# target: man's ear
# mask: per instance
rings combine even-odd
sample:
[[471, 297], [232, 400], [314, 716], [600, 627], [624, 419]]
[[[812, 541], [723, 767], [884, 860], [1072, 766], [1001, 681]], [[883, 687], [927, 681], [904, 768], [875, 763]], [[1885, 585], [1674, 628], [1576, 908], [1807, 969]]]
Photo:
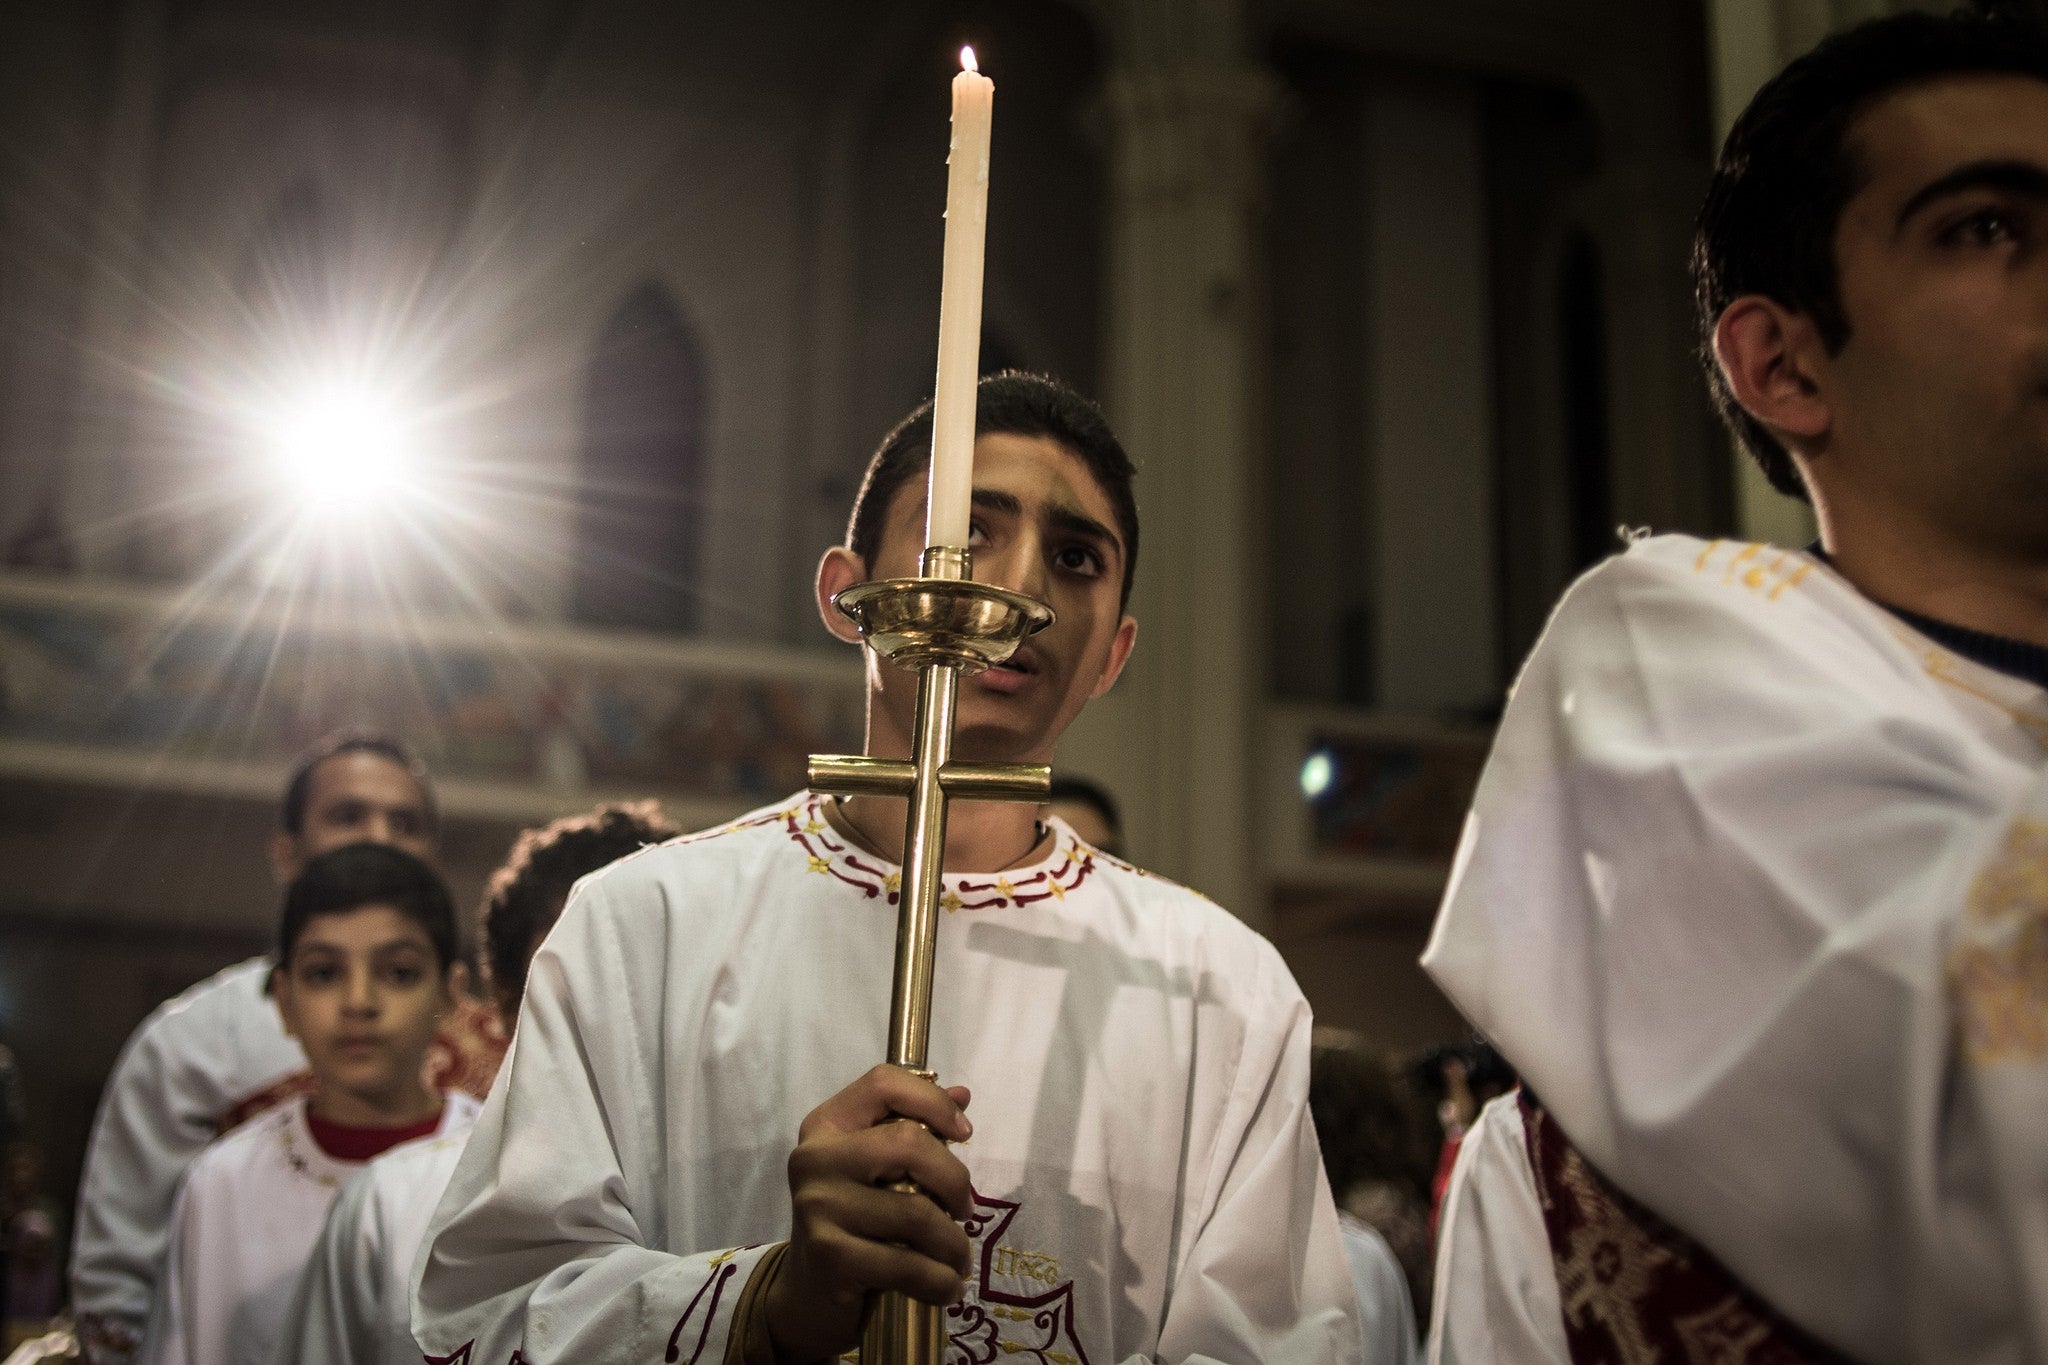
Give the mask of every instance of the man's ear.
[[281, 829], [272, 834], [268, 850], [274, 881], [277, 886], [285, 887], [294, 879], [299, 862], [298, 838], [289, 832]]
[[816, 605], [825, 628], [841, 641], [852, 644], [863, 643], [858, 628], [833, 605], [833, 598], [845, 589], [868, 580], [868, 567], [848, 547], [836, 546], [827, 550], [821, 558], [816, 577]]
[[1127, 663], [1135, 643], [1137, 623], [1133, 617], [1125, 614], [1120, 621], [1103, 669], [1090, 693], [1090, 700], [1103, 696], [1115, 684]]
[[1832, 427], [1832, 411], [1822, 391], [1820, 370], [1827, 353], [1817, 329], [1810, 319], [1764, 296], [1747, 295], [1725, 308], [1714, 329], [1713, 342], [1714, 357], [1737, 403], [1781, 438], [1810, 443], [1825, 437]]

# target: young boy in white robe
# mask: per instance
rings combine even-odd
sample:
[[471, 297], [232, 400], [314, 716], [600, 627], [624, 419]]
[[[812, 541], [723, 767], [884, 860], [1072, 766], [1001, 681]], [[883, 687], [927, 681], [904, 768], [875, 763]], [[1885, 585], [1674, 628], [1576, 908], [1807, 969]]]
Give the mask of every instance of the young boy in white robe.
[[[933, 1006], [932, 1063], [944, 1086], [884, 1065], [904, 803], [799, 793], [730, 824], [629, 858], [582, 883], [533, 965], [515, 1047], [442, 1201], [416, 1269], [414, 1333], [429, 1359], [474, 1364], [824, 1359], [854, 1346], [867, 1295], [892, 1288], [942, 1306], [953, 1355], [1086, 1360], [1359, 1360], [1359, 1320], [1307, 1109], [1310, 1012], [1274, 948], [1214, 904], [1097, 851], [1026, 805], [960, 802], [950, 813]], [[1049, 379], [1005, 374], [980, 385], [971, 534], [975, 576], [1049, 601], [1058, 619], [1006, 665], [962, 681], [954, 752], [977, 761], [1045, 761], [1073, 715], [1117, 679], [1137, 629], [1124, 611], [1138, 534], [1129, 461], [1094, 407]], [[829, 598], [862, 579], [914, 573], [923, 542], [927, 407], [890, 434], [870, 466], [845, 545], [825, 554], [817, 584], [828, 628], [851, 641]], [[917, 678], [869, 660], [868, 753], [908, 757]], [[907, 1176], [933, 1197], [878, 1187]]]
[[[1571, 589], [1516, 684], [1424, 965], [1534, 1088], [1524, 1135], [1569, 1350], [1580, 1361], [2048, 1361], [2048, 560], [2048, 41], [2021, 21], [1902, 15], [1833, 37], [1765, 87], [1729, 134], [1699, 226], [1693, 263], [1710, 382], [1726, 415], [1780, 489], [1813, 501], [1824, 553], [1667, 536], [1643, 539]], [[1512, 1305], [1527, 1265], [1485, 1266], [1490, 1237], [1466, 1247], [1479, 1272], [1446, 1285], [1447, 1318], [1488, 1298]], [[1508, 1206], [1516, 1167], [1474, 1162], [1482, 1204]]]
[[453, 911], [445, 885], [424, 861], [388, 845], [359, 842], [311, 859], [286, 892], [280, 923], [275, 998], [286, 1028], [304, 1049], [319, 1084], [314, 1093], [273, 1109], [222, 1138], [193, 1163], [176, 1198], [165, 1281], [142, 1354], [151, 1365], [267, 1365], [294, 1285], [339, 1187], [372, 1157], [404, 1141], [454, 1130], [473, 1118], [477, 1105], [464, 1094], [435, 1092], [424, 1080], [423, 1064], [440, 1020], [461, 987]]
[[[166, 1253], [171, 1209], [179, 1181], [194, 1158], [220, 1134], [311, 1087], [304, 1051], [286, 1032], [267, 990], [273, 965], [266, 954], [226, 969], [156, 1009], [130, 1038], [108, 1079], [91, 1135], [82, 1174], [70, 1273], [72, 1302], [82, 1349], [95, 1365], [123, 1365], [132, 1358], [151, 1312]], [[436, 807], [424, 768], [404, 746], [387, 737], [351, 732], [328, 740], [300, 760], [287, 783], [269, 855], [278, 886], [290, 884], [312, 856], [365, 839], [390, 844], [422, 857], [432, 857]]]
[[[340, 1191], [308, 1261], [278, 1335], [276, 1365], [418, 1365], [421, 1355], [410, 1328], [409, 1284], [416, 1252], [467, 1138], [467, 1129], [403, 1144], [376, 1158]], [[679, 833], [653, 802], [608, 806], [523, 832], [505, 863], [492, 876], [480, 917], [484, 975], [508, 1032], [515, 1022], [531, 956], [552, 927], [575, 883], [588, 873]]]

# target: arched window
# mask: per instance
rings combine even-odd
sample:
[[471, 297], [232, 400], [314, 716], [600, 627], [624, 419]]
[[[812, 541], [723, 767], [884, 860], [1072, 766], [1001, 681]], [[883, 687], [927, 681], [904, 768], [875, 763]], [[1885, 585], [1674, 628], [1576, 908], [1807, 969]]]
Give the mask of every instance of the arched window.
[[705, 385], [699, 346], [672, 295], [650, 283], [628, 297], [602, 332], [589, 366], [585, 406], [585, 448], [577, 499], [576, 550], [570, 611], [577, 620], [596, 625], [674, 632], [694, 630], [700, 617], [698, 596], [703, 514], [703, 449]]

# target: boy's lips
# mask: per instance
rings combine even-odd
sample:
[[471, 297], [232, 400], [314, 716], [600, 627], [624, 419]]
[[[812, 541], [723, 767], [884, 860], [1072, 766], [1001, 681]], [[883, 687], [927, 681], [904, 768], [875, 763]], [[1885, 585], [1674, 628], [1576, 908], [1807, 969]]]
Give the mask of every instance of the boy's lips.
[[1007, 662], [987, 669], [975, 676], [975, 681], [988, 690], [1012, 696], [1030, 687], [1040, 674], [1040, 660], [1035, 650], [1028, 644], [1020, 647]]

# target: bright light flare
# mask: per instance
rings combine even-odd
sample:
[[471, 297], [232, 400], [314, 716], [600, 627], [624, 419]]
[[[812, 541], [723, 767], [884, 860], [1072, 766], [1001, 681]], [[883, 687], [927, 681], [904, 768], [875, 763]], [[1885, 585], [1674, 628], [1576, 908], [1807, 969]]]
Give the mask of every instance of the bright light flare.
[[299, 500], [310, 509], [326, 512], [358, 511], [386, 502], [410, 487], [420, 455], [414, 421], [387, 395], [364, 389], [335, 388], [311, 394], [279, 412], [265, 433], [271, 456]]
[[1333, 756], [1326, 750], [1317, 750], [1309, 755], [1302, 765], [1299, 777], [1300, 787], [1305, 798], [1311, 801], [1317, 800], [1329, 791], [1335, 780], [1336, 768]]
[[963, 46], [960, 57], [962, 68], [969, 73], [978, 73], [978, 64], [972, 46]]

